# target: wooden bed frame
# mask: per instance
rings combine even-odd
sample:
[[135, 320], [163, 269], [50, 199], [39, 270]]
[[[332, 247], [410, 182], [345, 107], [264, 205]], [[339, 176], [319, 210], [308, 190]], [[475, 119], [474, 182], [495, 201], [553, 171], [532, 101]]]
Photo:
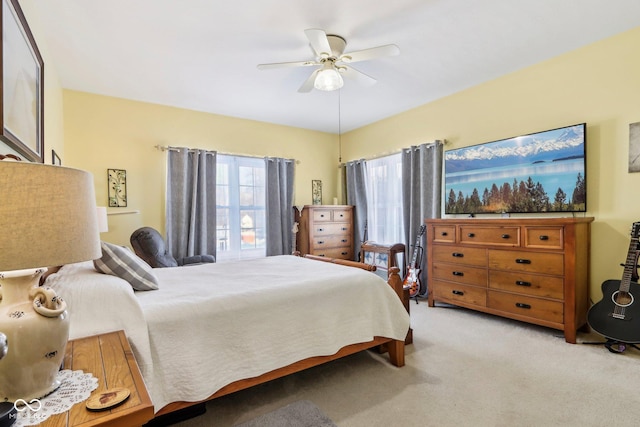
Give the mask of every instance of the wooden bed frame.
[[[347, 356], [369, 349], [377, 348], [378, 352], [388, 352], [390, 361], [394, 366], [401, 367], [405, 365], [405, 358], [404, 345], [412, 343], [412, 333], [411, 328], [404, 341], [381, 337], [376, 337], [371, 341], [349, 345], [342, 348], [333, 355], [311, 357], [271, 371], [256, 377], [239, 380], [231, 383], [223, 387], [206, 399], [196, 402], [174, 402], [165, 406], [156, 413], [155, 417], [166, 415], [195, 405], [276, 379]], [[408, 289], [404, 289], [398, 267], [392, 267], [387, 282], [392, 288], [409, 311], [409, 298]], [[352, 261], [322, 257], [311, 255], [305, 255], [306, 258], [360, 268], [369, 271], [375, 271], [376, 267], [371, 265]]]

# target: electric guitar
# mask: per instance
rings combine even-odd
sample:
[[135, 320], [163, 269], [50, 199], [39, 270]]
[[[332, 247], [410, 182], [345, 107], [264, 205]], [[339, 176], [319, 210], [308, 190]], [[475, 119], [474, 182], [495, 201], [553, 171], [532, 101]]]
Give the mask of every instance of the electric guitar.
[[640, 301], [635, 300], [640, 297], [640, 285], [632, 280], [637, 267], [640, 227], [640, 222], [635, 222], [632, 227], [631, 240], [623, 274], [621, 280], [607, 280], [602, 285], [603, 299], [589, 309], [587, 321], [591, 328], [598, 333], [609, 339], [625, 343], [640, 343]]
[[421, 259], [420, 261], [419, 253], [422, 248], [420, 245], [422, 235], [425, 233], [426, 225], [421, 225], [418, 233], [411, 263], [408, 267], [408, 270], [403, 282], [403, 286], [409, 286], [409, 296], [414, 297], [418, 294], [421, 288], [420, 271]]

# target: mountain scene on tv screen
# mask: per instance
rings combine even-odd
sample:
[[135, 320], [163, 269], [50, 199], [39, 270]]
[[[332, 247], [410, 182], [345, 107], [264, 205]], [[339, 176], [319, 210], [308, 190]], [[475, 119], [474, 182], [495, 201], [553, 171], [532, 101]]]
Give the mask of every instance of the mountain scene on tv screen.
[[573, 212], [586, 210], [585, 147], [584, 125], [578, 125], [452, 150], [445, 152], [445, 210], [446, 214], [467, 213], [534, 212]]

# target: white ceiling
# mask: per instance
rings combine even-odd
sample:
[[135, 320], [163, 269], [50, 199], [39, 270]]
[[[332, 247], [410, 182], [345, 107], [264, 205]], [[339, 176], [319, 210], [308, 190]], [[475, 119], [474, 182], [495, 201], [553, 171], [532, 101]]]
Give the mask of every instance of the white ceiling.
[[[45, 34], [46, 44], [64, 88], [334, 133], [338, 132], [338, 104], [340, 96], [340, 128], [343, 133], [616, 34], [640, 26], [640, 0], [302, 0], [31, 0]], [[303, 30], [319, 28], [347, 39], [346, 52], [392, 43], [400, 47], [400, 56], [356, 63], [353, 67], [379, 80], [373, 87], [360, 87], [357, 82], [347, 80], [340, 92], [297, 93], [298, 89], [313, 69], [305, 67], [258, 71], [256, 65], [260, 63], [296, 61], [314, 58]]]

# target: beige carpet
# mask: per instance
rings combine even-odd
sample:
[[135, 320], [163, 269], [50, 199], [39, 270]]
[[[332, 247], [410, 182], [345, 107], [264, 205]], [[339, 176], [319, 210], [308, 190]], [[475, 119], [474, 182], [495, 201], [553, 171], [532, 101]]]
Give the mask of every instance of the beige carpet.
[[[178, 424], [182, 426], [231, 426], [245, 422], [299, 400], [310, 400], [339, 427], [404, 426], [636, 426], [640, 425], [640, 351], [631, 348], [620, 354], [612, 354], [601, 346], [566, 344], [559, 331], [534, 326], [457, 308], [427, 307], [426, 301], [411, 305], [415, 344], [407, 347], [406, 366], [402, 368], [391, 367], [384, 355], [365, 352], [207, 403], [207, 414]], [[579, 334], [579, 341], [601, 340], [597, 335]]]

